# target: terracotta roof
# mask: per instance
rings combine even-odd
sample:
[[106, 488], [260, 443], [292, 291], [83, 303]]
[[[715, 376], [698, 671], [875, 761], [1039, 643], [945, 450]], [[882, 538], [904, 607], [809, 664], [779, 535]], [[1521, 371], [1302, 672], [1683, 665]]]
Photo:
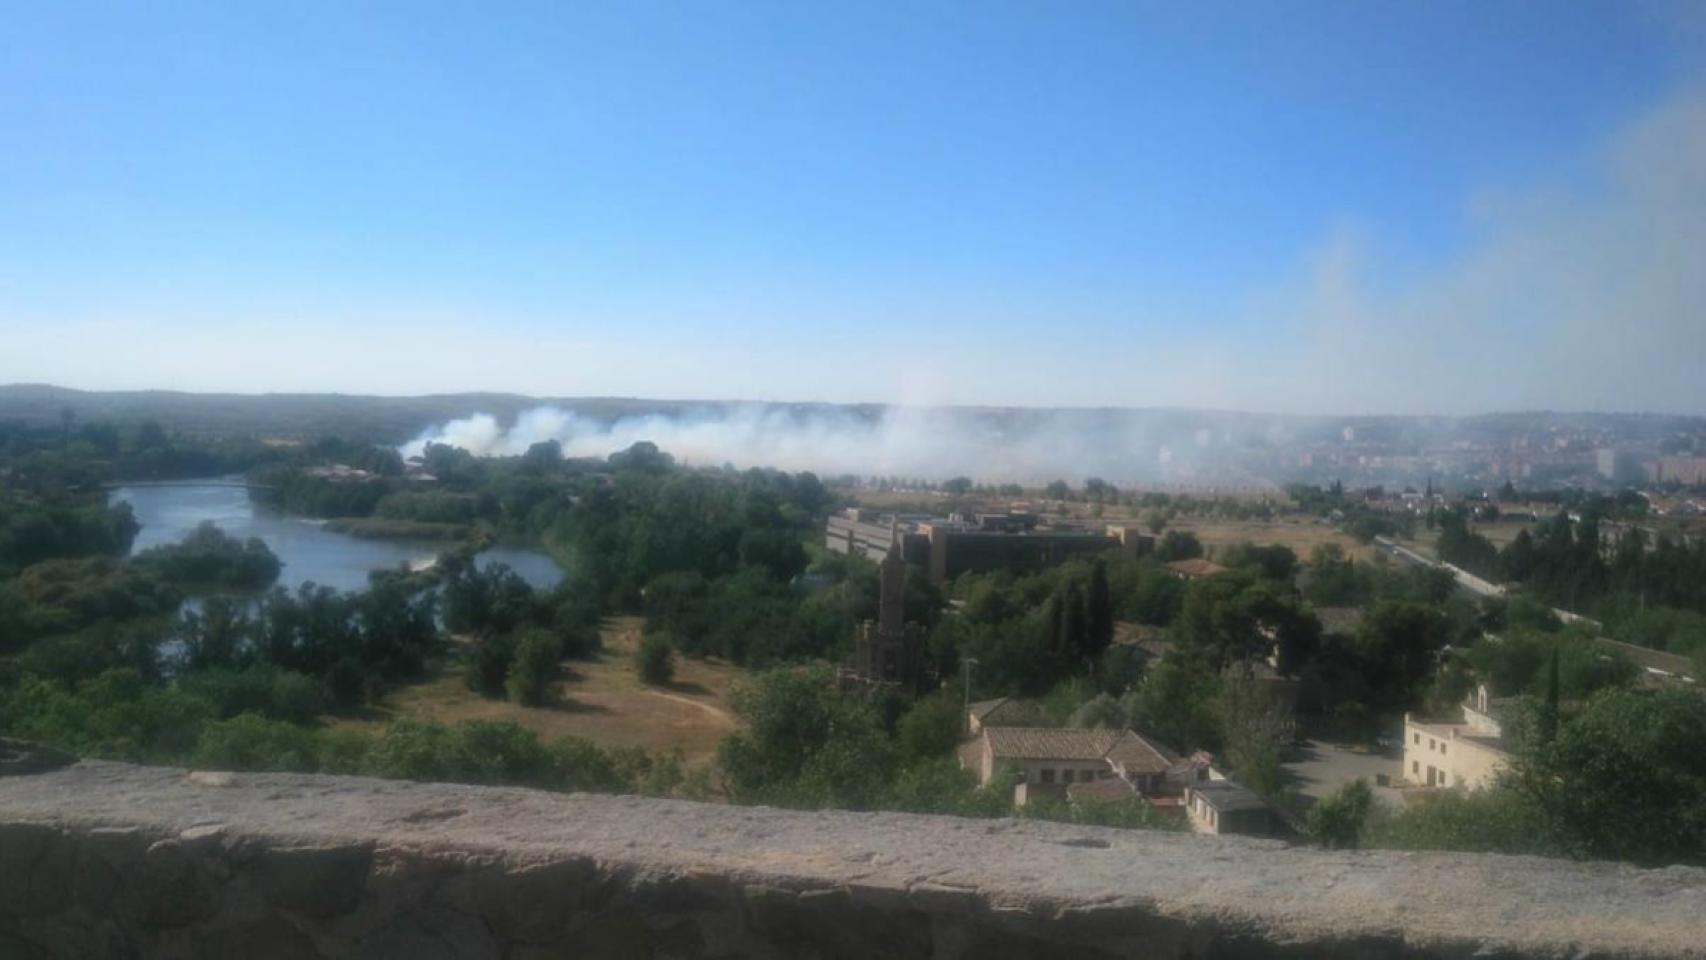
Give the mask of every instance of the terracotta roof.
[[1150, 741], [1133, 731], [1079, 728], [986, 727], [983, 732], [996, 759], [1033, 760], [1104, 760], [1123, 767], [1128, 774], [1163, 774], [1177, 759], [1166, 748]]
[[1108, 759], [1122, 766], [1128, 775], [1149, 774], [1163, 774], [1179, 759], [1173, 752], [1163, 745], [1130, 730], [1122, 730], [1120, 738], [1108, 752]]
[[1186, 577], [1205, 577], [1217, 575], [1227, 572], [1229, 568], [1202, 558], [1191, 558], [1169, 563], [1168, 567], [1174, 571]]

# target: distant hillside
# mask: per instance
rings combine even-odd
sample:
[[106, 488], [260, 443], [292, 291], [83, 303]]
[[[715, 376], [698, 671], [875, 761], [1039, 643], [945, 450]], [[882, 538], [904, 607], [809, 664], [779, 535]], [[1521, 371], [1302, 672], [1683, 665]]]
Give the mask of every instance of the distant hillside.
[[[817, 468], [909, 476], [1032, 476], [1032, 471], [1133, 481], [1244, 484], [1300, 479], [1425, 484], [1436, 478], [1497, 485], [1515, 463], [1547, 482], [1593, 475], [1592, 450], [1605, 446], [1686, 452], [1706, 444], [1706, 418], [1640, 414], [1517, 412], [1459, 418], [1431, 416], [1304, 416], [1165, 408], [931, 408], [618, 398], [541, 398], [492, 392], [395, 397], [330, 394], [199, 394], [165, 391], [89, 392], [43, 385], [0, 385], [0, 420], [57, 425], [67, 409], [81, 422], [156, 422], [170, 430], [189, 433], [300, 437], [334, 434], [356, 441], [400, 444], [474, 414], [490, 415], [507, 431], [524, 412], [550, 405], [600, 425], [587, 442], [605, 452], [645, 438], [705, 463], [804, 464]], [[492, 444], [492, 424], [483, 425], [484, 444]]]
[[638, 413], [667, 413], [683, 408], [685, 404], [635, 399], [592, 398], [547, 400], [511, 394], [468, 393], [407, 397], [386, 397], [334, 394], [200, 394], [165, 391], [90, 392], [44, 385], [0, 385], [0, 420], [21, 420], [33, 423], [58, 423], [64, 410], [70, 409], [80, 421], [139, 422], [153, 420], [172, 430], [194, 433], [248, 433], [283, 436], [333, 434], [374, 442], [397, 443], [412, 438], [425, 428], [478, 412], [489, 413], [507, 422], [523, 411], [547, 402], [603, 419]]

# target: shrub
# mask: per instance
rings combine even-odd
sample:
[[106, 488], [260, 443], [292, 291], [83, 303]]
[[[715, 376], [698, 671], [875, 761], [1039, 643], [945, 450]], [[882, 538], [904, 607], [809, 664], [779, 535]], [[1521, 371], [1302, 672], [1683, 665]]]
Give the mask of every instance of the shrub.
[[464, 678], [469, 688], [486, 696], [502, 696], [505, 689], [505, 681], [514, 658], [515, 648], [514, 639], [506, 634], [489, 633], [482, 636], [472, 644], [469, 659], [466, 665]]
[[289, 723], [267, 719], [251, 712], [230, 719], [211, 722], [204, 726], [191, 757], [193, 766], [207, 769], [312, 772], [319, 768], [317, 737], [314, 731]]
[[960, 699], [947, 694], [938, 695], [918, 701], [899, 722], [897, 731], [903, 757], [908, 763], [947, 755], [959, 741], [966, 727]]
[[1365, 836], [1366, 846], [1383, 848], [1468, 851], [1557, 856], [1565, 852], [1539, 806], [1516, 790], [1500, 785], [1463, 793], [1443, 792], [1394, 814], [1374, 816], [1369, 822]]
[[549, 632], [535, 628], [525, 631], [515, 649], [514, 659], [510, 666], [506, 686], [510, 699], [527, 706], [540, 706], [550, 701], [557, 672], [559, 649], [558, 639]]
[[1366, 823], [1374, 803], [1373, 792], [1365, 780], [1358, 779], [1346, 785], [1330, 796], [1320, 800], [1310, 809], [1307, 819], [1307, 828], [1310, 838], [1331, 849], [1354, 849], [1360, 844]]
[[630, 786], [611, 754], [589, 741], [573, 736], [556, 740], [548, 747], [560, 786], [566, 789], [588, 791], [614, 791]]
[[571, 620], [559, 619], [556, 624], [558, 642], [561, 656], [573, 659], [584, 659], [590, 657], [602, 648], [602, 641], [597, 623], [588, 623]]
[[360, 705], [364, 700], [366, 678], [359, 661], [353, 657], [346, 656], [335, 662], [328, 670], [322, 681], [326, 699], [337, 708], [346, 709]]
[[636, 670], [644, 683], [655, 685], [667, 684], [672, 678], [674, 670], [674, 655], [673, 648], [667, 636], [660, 633], [646, 634], [636, 652], [635, 659]]
[[512, 722], [467, 721], [450, 728], [434, 722], [400, 720], [391, 724], [369, 754], [368, 769], [375, 775], [394, 778], [488, 784], [523, 784], [546, 787], [556, 786], [555, 765], [552, 756], [533, 733]]

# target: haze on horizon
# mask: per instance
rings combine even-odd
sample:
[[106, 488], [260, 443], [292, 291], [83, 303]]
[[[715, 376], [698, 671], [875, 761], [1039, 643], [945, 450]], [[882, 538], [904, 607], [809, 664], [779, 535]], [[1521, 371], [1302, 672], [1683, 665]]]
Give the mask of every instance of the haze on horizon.
[[136, 8], [0, 3], [0, 380], [100, 389], [398, 394], [498, 391], [538, 395], [1058, 406], [1159, 406], [1335, 414], [1557, 409], [1706, 413], [1706, 82], [1706, 8], [1691, 3], [1145, 4], [732, 5], [639, 3], [599, 10], [536, 4], [489, 9], [312, 3], [268, 10], [173, 2]]

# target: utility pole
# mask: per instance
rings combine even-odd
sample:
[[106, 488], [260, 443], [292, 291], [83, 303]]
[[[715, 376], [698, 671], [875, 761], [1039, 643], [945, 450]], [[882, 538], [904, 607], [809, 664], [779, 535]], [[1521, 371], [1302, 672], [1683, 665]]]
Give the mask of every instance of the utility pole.
[[963, 676], [963, 691], [964, 709], [963, 714], [969, 732], [970, 719], [969, 714], [971, 669], [980, 661], [969, 657], [962, 660]]

